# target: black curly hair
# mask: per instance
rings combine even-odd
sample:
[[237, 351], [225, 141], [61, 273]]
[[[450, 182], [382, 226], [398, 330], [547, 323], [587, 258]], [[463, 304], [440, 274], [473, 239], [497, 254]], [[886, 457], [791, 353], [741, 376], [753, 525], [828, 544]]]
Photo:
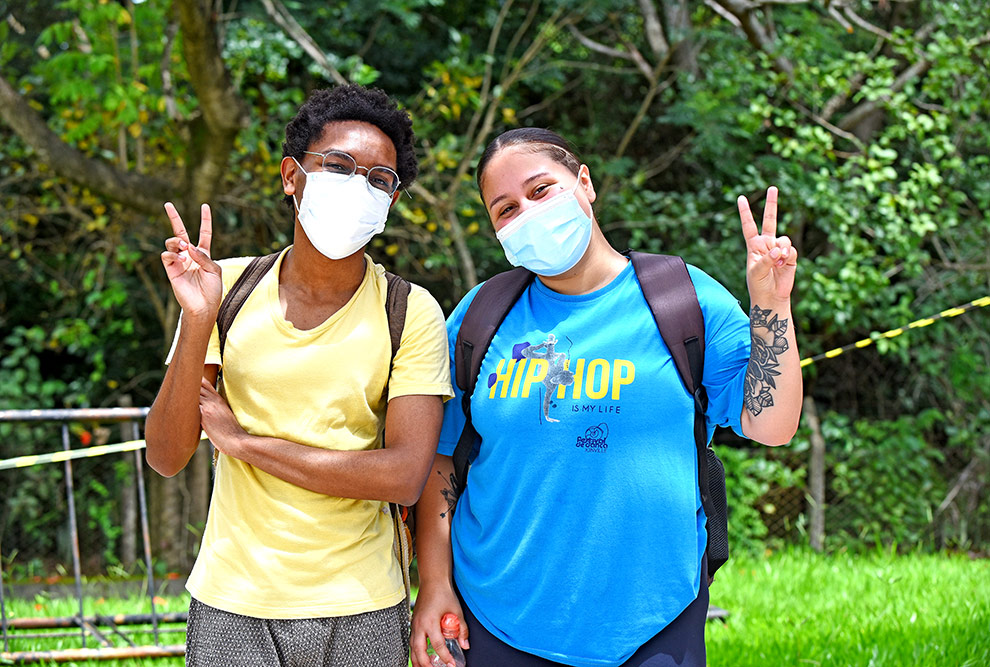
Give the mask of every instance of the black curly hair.
[[406, 111], [398, 108], [397, 103], [379, 88], [367, 88], [357, 84], [347, 84], [328, 89], [320, 89], [313, 92], [285, 128], [285, 140], [282, 146], [283, 157], [293, 157], [301, 161], [305, 153], [314, 142], [321, 138], [328, 124], [339, 121], [360, 121], [369, 123], [380, 129], [393, 142], [396, 152], [396, 171], [403, 187], [410, 187], [419, 172], [414, 150], [414, 137], [411, 118]]

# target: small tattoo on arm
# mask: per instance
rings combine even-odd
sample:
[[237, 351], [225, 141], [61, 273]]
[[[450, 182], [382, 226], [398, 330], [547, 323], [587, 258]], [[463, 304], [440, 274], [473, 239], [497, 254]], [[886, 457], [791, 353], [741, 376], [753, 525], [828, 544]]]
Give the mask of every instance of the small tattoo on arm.
[[[441, 489], [441, 493], [447, 504], [447, 511], [441, 513], [440, 517], [445, 518], [449, 515], [452, 515], [458, 499], [458, 496], [455, 491], [456, 486], [456, 480], [455, 476], [452, 472], [449, 476], [449, 480], [445, 480], [446, 486]], [[437, 474], [443, 477], [443, 473], [438, 470]]]
[[[790, 348], [785, 336], [788, 326], [788, 319], [780, 319], [768, 309], [762, 309], [754, 304], [750, 314], [752, 343], [751, 354], [744, 383], [744, 402], [746, 407], [754, 417], [758, 415], [766, 408], [774, 404], [771, 390], [776, 389], [775, 377], [780, 375], [778, 357]], [[758, 329], [766, 330], [767, 334], [761, 335], [757, 334]]]

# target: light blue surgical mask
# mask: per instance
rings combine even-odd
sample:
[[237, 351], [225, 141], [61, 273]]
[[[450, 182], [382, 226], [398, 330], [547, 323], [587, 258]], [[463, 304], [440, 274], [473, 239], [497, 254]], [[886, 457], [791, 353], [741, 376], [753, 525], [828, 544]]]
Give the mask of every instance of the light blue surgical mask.
[[580, 173], [579, 180], [572, 189], [540, 202], [525, 211], [496, 233], [508, 261], [514, 266], [522, 266], [539, 275], [549, 277], [559, 275], [574, 267], [583, 256], [591, 242], [592, 220], [584, 211], [574, 194], [580, 181]]

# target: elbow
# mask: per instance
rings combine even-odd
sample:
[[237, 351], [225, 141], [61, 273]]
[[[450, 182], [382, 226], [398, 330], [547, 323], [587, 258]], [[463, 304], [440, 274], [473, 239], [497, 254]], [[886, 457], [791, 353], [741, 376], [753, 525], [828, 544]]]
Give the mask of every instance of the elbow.
[[394, 490], [393, 494], [394, 498], [390, 501], [405, 506], [411, 506], [417, 503], [422, 495], [423, 485], [415, 485], [405, 484]]
[[148, 465], [161, 476], [168, 478], [174, 477], [177, 473], [181, 471], [182, 466], [176, 466], [171, 462], [167, 456], [163, 456], [162, 449], [166, 446], [162, 443], [152, 444], [154, 440], [146, 437], [146, 442], [145, 459]]
[[794, 437], [797, 431], [797, 423], [789, 425], [784, 429], [769, 433], [759, 440], [761, 444], [772, 447], [776, 447], [786, 445], [790, 443]]
[[412, 506], [418, 502], [424, 489], [426, 482], [425, 474], [421, 479], [417, 476], [406, 476], [393, 488], [390, 501], [405, 506]]
[[145, 460], [150, 467], [160, 475], [167, 478], [173, 477], [184, 468], [184, 463], [177, 465], [173, 457], [168, 455], [173, 445], [160, 432], [154, 420], [148, 418], [145, 425]]

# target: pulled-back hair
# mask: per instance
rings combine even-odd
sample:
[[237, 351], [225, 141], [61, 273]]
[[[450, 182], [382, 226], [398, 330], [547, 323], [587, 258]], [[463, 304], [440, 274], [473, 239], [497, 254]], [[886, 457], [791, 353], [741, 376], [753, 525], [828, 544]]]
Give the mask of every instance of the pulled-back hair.
[[552, 160], [564, 166], [575, 175], [579, 174], [581, 163], [568, 142], [562, 137], [549, 129], [539, 128], [516, 128], [502, 133], [488, 145], [478, 163], [476, 174], [479, 191], [481, 188], [485, 170], [492, 159], [503, 149], [516, 146], [523, 147], [534, 153], [544, 154]]
[[379, 88], [366, 88], [357, 84], [347, 84], [328, 89], [322, 89], [314, 91], [285, 128], [285, 140], [282, 146], [283, 157], [293, 157], [301, 161], [306, 150], [321, 138], [328, 124], [340, 121], [361, 121], [377, 126], [392, 142], [396, 151], [396, 171], [403, 187], [408, 187], [414, 182], [418, 172], [411, 118], [406, 111], [399, 109], [395, 101]]

